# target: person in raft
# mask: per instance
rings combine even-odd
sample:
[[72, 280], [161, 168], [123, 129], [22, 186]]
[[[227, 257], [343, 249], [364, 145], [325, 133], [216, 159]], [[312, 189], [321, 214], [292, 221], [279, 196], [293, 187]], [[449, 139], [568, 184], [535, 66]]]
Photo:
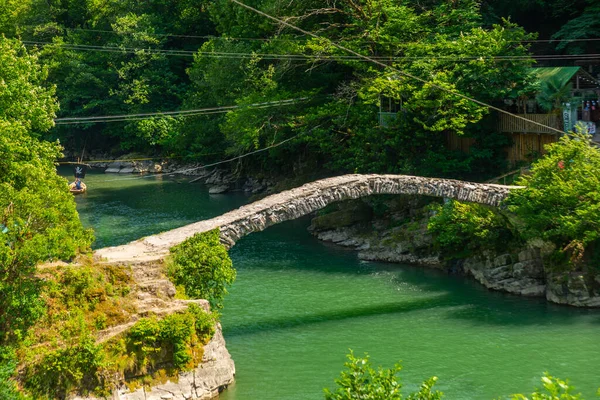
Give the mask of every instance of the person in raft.
[[77, 190], [81, 190], [82, 189], [81, 182], [80, 178], [76, 178], [75, 183], [75, 187]]

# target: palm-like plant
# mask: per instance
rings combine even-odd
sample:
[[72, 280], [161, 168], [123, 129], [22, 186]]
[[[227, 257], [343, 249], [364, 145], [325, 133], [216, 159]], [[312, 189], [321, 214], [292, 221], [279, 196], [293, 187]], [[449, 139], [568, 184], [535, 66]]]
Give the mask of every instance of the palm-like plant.
[[540, 89], [536, 97], [538, 104], [545, 110], [550, 113], [555, 112], [560, 114], [560, 109], [563, 103], [570, 102], [572, 99], [572, 84], [570, 83], [564, 85], [562, 80], [558, 77], [554, 76], [540, 84]]

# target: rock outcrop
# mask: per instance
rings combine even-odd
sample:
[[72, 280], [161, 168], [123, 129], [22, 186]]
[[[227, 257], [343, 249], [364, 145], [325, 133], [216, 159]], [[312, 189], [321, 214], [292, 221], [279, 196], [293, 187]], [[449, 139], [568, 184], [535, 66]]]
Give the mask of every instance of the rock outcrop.
[[[220, 324], [218, 324], [215, 333], [209, 342], [203, 347], [204, 351], [202, 361], [195, 370], [179, 373], [176, 377], [150, 384], [150, 389], [146, 387], [138, 387], [131, 391], [127, 384], [127, 380], [122, 376], [120, 386], [115, 389], [112, 396], [112, 400], [163, 400], [170, 399], [201, 400], [214, 398], [221, 391], [234, 381], [235, 371], [234, 363], [226, 348]], [[176, 292], [175, 286], [164, 274], [164, 267], [162, 263], [154, 261], [129, 264], [133, 283], [133, 294], [136, 299], [135, 306], [137, 313], [126, 323], [108, 328], [96, 334], [97, 343], [103, 343], [125, 332], [130, 328], [142, 317], [153, 316], [161, 317], [172, 313], [183, 312], [193, 303], [201, 307], [206, 311], [210, 310], [209, 302], [203, 299], [191, 300], [180, 300], [175, 298]], [[80, 400], [95, 400], [95, 397], [74, 397]]]
[[[113, 391], [111, 400], [206, 400], [215, 398], [223, 390], [234, 381], [235, 371], [234, 363], [226, 348], [220, 325], [219, 325], [212, 339], [204, 348], [204, 355], [201, 364], [194, 370], [180, 373], [176, 378], [167, 379], [164, 383], [153, 385], [150, 389], [143, 387], [131, 390], [124, 384]], [[101, 400], [95, 397], [85, 397], [75, 396], [71, 400]]]
[[487, 288], [525, 296], [543, 297], [546, 292], [546, 279], [542, 260], [539, 249], [532, 248], [530, 249], [525, 249], [517, 253], [496, 255], [492, 254], [483, 255], [466, 259], [462, 264], [462, 267], [465, 272], [473, 277]]
[[574, 305], [580, 307], [600, 307], [600, 276], [591, 277], [587, 277], [581, 273], [574, 272], [564, 276], [558, 276], [552, 275], [548, 276], [547, 283], [546, 297], [549, 301], [560, 304]]

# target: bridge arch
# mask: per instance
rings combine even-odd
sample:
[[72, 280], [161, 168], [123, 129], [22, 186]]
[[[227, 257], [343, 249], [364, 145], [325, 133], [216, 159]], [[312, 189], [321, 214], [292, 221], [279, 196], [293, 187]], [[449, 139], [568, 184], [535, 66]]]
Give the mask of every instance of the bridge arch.
[[306, 215], [323, 208], [332, 203], [379, 194], [400, 194], [421, 195], [448, 198], [498, 207], [511, 190], [521, 188], [516, 186], [476, 183], [454, 180], [403, 175], [363, 175], [353, 174], [323, 179], [293, 189], [269, 196], [263, 199], [211, 219], [198, 222], [145, 238], [124, 245], [97, 250], [95, 254], [111, 262], [140, 262], [157, 260], [168, 254], [170, 248], [195, 234], [219, 228], [221, 233], [221, 242], [230, 248], [242, 237], [251, 233], [261, 231], [270, 226]]

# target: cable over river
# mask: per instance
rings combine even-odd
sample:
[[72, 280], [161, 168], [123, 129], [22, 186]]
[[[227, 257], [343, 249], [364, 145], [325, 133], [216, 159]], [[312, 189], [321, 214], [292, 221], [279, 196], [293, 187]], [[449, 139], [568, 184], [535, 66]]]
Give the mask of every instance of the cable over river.
[[[227, 346], [236, 364], [236, 383], [220, 395], [223, 400], [323, 399], [322, 388], [331, 387], [342, 368], [349, 348], [359, 356], [368, 351], [375, 365], [390, 366], [400, 359], [404, 368], [401, 376], [407, 393], [431, 375], [439, 376], [437, 388], [445, 392], [447, 399], [492, 399], [518, 392], [532, 392], [544, 371], [569, 380], [588, 398], [592, 398], [600, 383], [600, 310], [585, 310], [548, 304], [544, 299], [531, 299], [491, 292], [471, 280], [421, 268], [392, 264], [360, 262], [354, 253], [324, 244], [313, 238], [306, 230], [309, 220], [302, 219], [281, 224], [243, 238], [229, 251], [239, 274], [225, 301], [222, 323]], [[247, 203], [249, 199], [242, 195], [210, 195], [202, 185], [188, 185], [185, 178], [154, 177], [135, 179], [130, 175], [91, 174], [86, 177], [89, 192], [76, 198], [82, 221], [96, 230], [96, 248], [123, 244], [142, 237], [216, 216]]]

